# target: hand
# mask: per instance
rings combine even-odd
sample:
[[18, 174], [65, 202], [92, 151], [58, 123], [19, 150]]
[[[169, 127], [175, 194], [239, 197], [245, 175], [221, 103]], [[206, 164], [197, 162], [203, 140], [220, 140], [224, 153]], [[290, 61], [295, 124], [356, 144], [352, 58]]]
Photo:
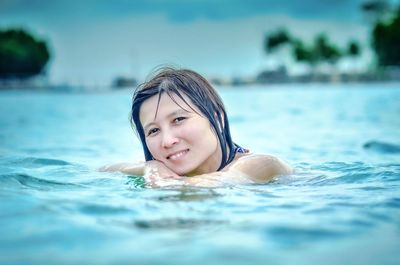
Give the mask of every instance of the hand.
[[154, 160], [146, 162], [144, 172], [144, 178], [147, 184], [151, 187], [162, 187], [180, 185], [184, 185], [184, 177], [178, 175], [166, 166], [161, 161]]

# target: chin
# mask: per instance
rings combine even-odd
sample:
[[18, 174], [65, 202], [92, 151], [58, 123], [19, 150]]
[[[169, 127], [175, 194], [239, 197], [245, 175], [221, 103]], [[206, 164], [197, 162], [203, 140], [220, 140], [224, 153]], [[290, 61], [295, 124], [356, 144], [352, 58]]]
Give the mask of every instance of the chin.
[[193, 173], [193, 170], [195, 169], [185, 168], [180, 168], [172, 170], [177, 174], [181, 176], [195, 175], [197, 174]]

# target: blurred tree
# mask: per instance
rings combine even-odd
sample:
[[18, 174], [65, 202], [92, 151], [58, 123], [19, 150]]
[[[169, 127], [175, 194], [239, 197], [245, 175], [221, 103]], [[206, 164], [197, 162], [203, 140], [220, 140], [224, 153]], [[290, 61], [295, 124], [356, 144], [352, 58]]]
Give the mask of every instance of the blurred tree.
[[299, 62], [303, 62], [310, 65], [313, 68], [317, 62], [317, 58], [316, 58], [314, 53], [313, 52], [312, 47], [308, 47], [300, 40], [296, 40], [292, 42], [292, 55], [294, 56], [295, 60]]
[[348, 43], [347, 54], [349, 56], [353, 58], [360, 56], [361, 52], [360, 44], [357, 41], [353, 40]]
[[319, 66], [323, 66], [322, 63], [328, 63], [331, 67], [335, 67], [337, 62], [344, 56], [346, 55], [354, 58], [360, 55], [361, 51], [359, 43], [355, 41], [351, 41], [348, 45], [347, 50], [346, 49], [342, 51], [338, 46], [330, 41], [326, 34], [321, 33], [316, 36], [312, 44], [307, 45], [300, 39], [293, 36], [284, 29], [280, 29], [266, 36], [264, 40], [264, 48], [267, 53], [274, 53], [284, 45], [290, 44], [292, 57], [298, 62], [306, 64], [310, 66], [310, 70], [315, 74]]
[[378, 20], [382, 18], [391, 8], [391, 6], [388, 0], [370, 0], [363, 2], [361, 5], [361, 9], [364, 14], [366, 17], [367, 21], [371, 22], [369, 23], [374, 23]]
[[353, 71], [353, 74], [357, 69], [357, 65], [356, 60], [361, 54], [361, 47], [359, 43], [355, 40], [351, 40], [347, 45], [347, 49], [345, 53], [346, 56], [349, 57], [350, 61], [349, 62], [353, 65], [351, 70]]
[[264, 47], [266, 52], [268, 53], [272, 53], [283, 45], [290, 43], [291, 39], [291, 38], [289, 34], [286, 29], [280, 29], [270, 34], [265, 36]]
[[36, 39], [29, 33], [22, 29], [9, 29], [7, 30], [0, 30], [0, 78], [28, 78], [43, 73], [46, 65], [50, 58], [50, 54], [46, 42], [41, 40]]
[[283, 67], [285, 68], [289, 63], [290, 58], [288, 48], [290, 48], [289, 44], [291, 44], [291, 37], [285, 28], [281, 28], [277, 30], [266, 35], [264, 39], [264, 50], [268, 55], [268, 59], [271, 66], [271, 63], [275, 65], [275, 70], [279, 69]]
[[375, 52], [377, 59], [378, 65], [383, 66], [400, 66], [400, 6], [389, 21], [379, 20], [375, 25], [373, 29], [372, 36], [372, 46]]
[[315, 38], [313, 52], [315, 57], [318, 62], [328, 62], [328, 63], [333, 65], [334, 64], [340, 59], [341, 55], [339, 48], [330, 42], [328, 38], [327, 38], [325, 34], [320, 34]]
[[330, 43], [327, 37], [323, 34], [319, 34], [315, 39], [313, 45], [307, 46], [300, 40], [292, 40], [292, 53], [296, 61], [306, 63], [310, 65], [313, 70], [317, 65], [321, 63], [326, 62], [333, 65], [339, 60], [342, 54], [338, 48], [334, 44]]

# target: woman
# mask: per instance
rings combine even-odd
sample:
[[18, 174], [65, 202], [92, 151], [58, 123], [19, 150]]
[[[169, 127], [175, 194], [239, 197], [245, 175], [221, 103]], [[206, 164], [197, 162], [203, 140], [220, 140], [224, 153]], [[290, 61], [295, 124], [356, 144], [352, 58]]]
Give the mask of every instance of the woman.
[[270, 155], [256, 155], [234, 143], [231, 137], [227, 115], [221, 99], [214, 89], [205, 78], [193, 71], [184, 69], [180, 70], [169, 68], [163, 68], [152, 78], [138, 87], [133, 96], [131, 123], [139, 136], [142, 144], [146, 162], [139, 164], [122, 163], [102, 168], [106, 171], [120, 171], [128, 174], [143, 175], [150, 186], [160, 186], [180, 184], [203, 186], [217, 186], [223, 183], [266, 183], [276, 176], [292, 173], [292, 169], [282, 161]]

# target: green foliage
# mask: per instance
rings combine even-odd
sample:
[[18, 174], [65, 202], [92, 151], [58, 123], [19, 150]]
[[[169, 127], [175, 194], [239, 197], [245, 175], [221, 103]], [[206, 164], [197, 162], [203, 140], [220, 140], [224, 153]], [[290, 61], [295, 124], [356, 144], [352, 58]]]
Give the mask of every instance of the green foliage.
[[356, 41], [353, 40], [349, 42], [347, 50], [347, 54], [351, 57], [356, 57], [360, 55], [361, 51], [361, 49], [359, 43]]
[[378, 21], [375, 25], [373, 29], [372, 36], [372, 45], [377, 57], [378, 64], [382, 66], [399, 66], [400, 64], [400, 7], [393, 17], [389, 22]]
[[311, 65], [315, 65], [321, 62], [327, 62], [332, 64], [336, 63], [339, 58], [343, 55], [338, 48], [328, 40], [328, 38], [323, 34], [319, 34], [315, 39], [313, 45], [307, 46], [300, 40], [292, 41], [292, 53], [294, 57], [297, 61], [307, 63]]
[[388, 1], [389, 0], [368, 0], [370, 1], [365, 1], [365, 2], [361, 4], [361, 10], [365, 13], [376, 18], [378, 18], [382, 16], [384, 14], [390, 9], [390, 5]]
[[290, 35], [288, 33], [285, 29], [280, 29], [266, 36], [264, 41], [265, 51], [268, 53], [270, 53], [274, 51], [280, 47], [285, 44], [290, 43], [291, 39]]
[[46, 65], [50, 58], [50, 54], [46, 42], [37, 39], [23, 29], [10, 29], [8, 30], [0, 30], [0, 78], [7, 78], [11, 77], [15, 78], [26, 78], [40, 74], [43, 72]]
[[341, 57], [345, 56], [358, 57], [361, 53], [361, 49], [359, 43], [354, 40], [350, 41], [347, 48], [341, 49], [335, 44], [331, 42], [325, 34], [321, 33], [315, 37], [314, 41], [309, 45], [305, 44], [302, 40], [293, 36], [284, 29], [280, 29], [266, 36], [264, 40], [264, 47], [266, 52], [270, 53], [274, 52], [283, 45], [290, 44], [292, 55], [296, 61], [308, 64], [314, 68], [316, 66], [321, 63], [328, 63], [334, 66]]
[[314, 55], [317, 59], [317, 61], [325, 61], [331, 63], [336, 63], [339, 58], [340, 58], [341, 54], [340, 50], [333, 44], [329, 41], [325, 34], [321, 34], [316, 37], [314, 44], [314, 48], [313, 51]]
[[307, 63], [311, 65], [313, 65], [317, 62], [316, 58], [317, 59], [312, 49], [312, 47], [308, 47], [304, 45], [304, 44], [301, 40], [297, 40], [293, 42], [292, 53], [294, 57], [297, 61]]

